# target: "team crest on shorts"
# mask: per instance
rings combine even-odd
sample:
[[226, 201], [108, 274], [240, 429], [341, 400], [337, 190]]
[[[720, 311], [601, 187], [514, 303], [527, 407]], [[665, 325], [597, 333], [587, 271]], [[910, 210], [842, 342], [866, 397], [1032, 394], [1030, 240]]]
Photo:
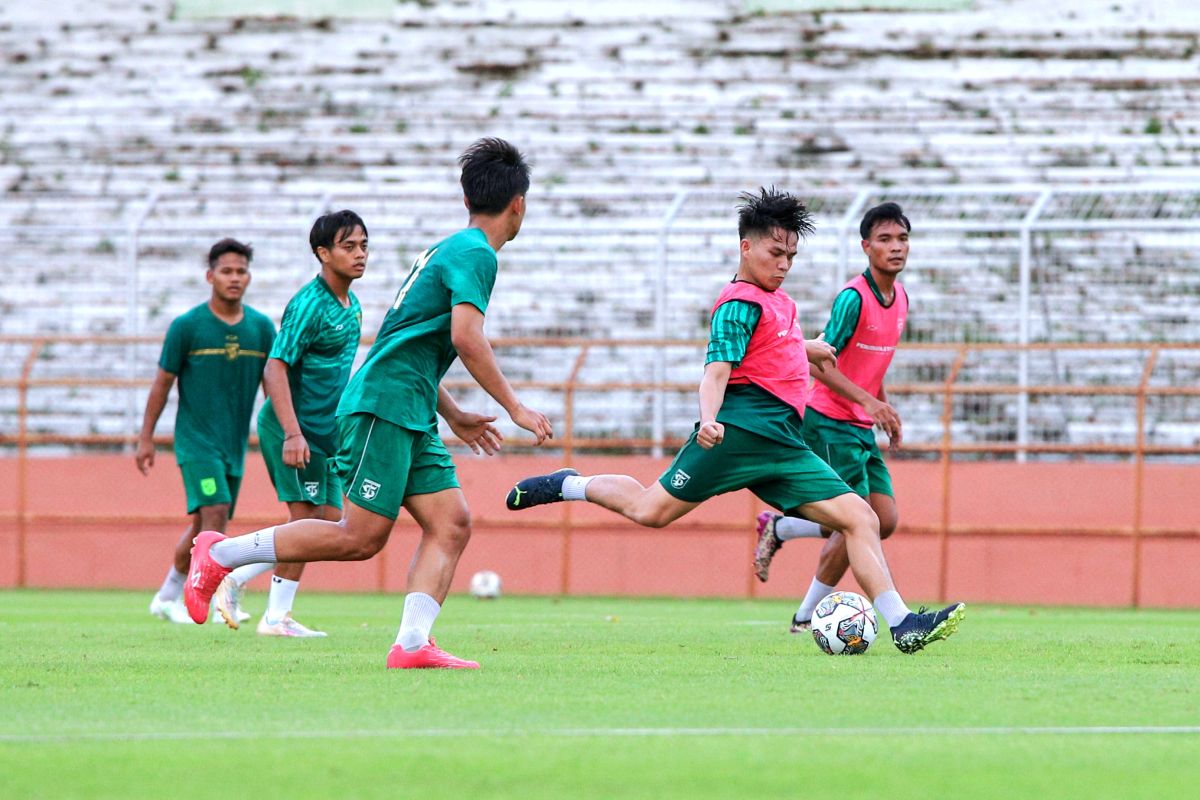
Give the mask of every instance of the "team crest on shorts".
[[306, 492], [310, 497], [314, 498], [317, 496], [320, 486], [320, 482], [304, 482], [304, 488]]
[[361, 485], [360, 492], [364, 499], [369, 500], [374, 499], [381, 485], [380, 483], [365, 478]]
[[671, 482], [672, 487], [676, 489], [682, 489], [692, 477], [681, 469], [677, 469], [672, 477]]

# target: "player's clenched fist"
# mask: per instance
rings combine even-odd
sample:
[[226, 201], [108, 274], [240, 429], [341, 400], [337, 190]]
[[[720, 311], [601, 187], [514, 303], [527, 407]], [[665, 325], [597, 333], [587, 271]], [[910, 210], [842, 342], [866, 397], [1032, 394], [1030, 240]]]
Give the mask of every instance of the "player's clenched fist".
[[723, 441], [724, 433], [724, 425], [715, 421], [702, 423], [697, 433], [697, 442], [703, 449], [710, 449]]

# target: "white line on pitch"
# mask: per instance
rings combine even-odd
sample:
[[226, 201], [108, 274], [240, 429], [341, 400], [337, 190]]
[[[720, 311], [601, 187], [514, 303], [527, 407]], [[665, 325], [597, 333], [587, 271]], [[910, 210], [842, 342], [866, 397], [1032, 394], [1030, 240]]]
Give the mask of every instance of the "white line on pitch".
[[[220, 731], [219, 739], [375, 739], [394, 738], [548, 736], [571, 737], [665, 737], [754, 736], [768, 737], [851, 736], [1007, 736], [1034, 735], [1064, 736], [1081, 735], [1153, 735], [1176, 734], [1200, 735], [1200, 726], [999, 726], [995, 727], [793, 728], [714, 727], [710, 728], [464, 728], [425, 728], [382, 730], [308, 731]], [[0, 734], [0, 743], [37, 743], [41, 742], [134, 740], [139, 741], [211, 739], [215, 733], [204, 731], [105, 733]]]

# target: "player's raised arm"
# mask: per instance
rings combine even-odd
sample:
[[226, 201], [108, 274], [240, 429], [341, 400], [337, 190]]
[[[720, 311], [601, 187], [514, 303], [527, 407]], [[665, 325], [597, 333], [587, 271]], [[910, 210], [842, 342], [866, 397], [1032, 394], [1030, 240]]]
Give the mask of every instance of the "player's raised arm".
[[454, 306], [451, 313], [451, 342], [467, 370], [483, 389], [504, 408], [514, 423], [534, 434], [538, 445], [553, 435], [552, 426], [544, 414], [524, 406], [518, 399], [509, 382], [500, 369], [491, 346], [483, 331], [484, 314], [471, 303], [461, 303]]
[[135, 465], [146, 476], [154, 465], [155, 453], [153, 438], [154, 430], [168, 399], [170, 390], [174, 383], [176, 375], [159, 367], [148, 396], [141, 430], [135, 456]]
[[732, 363], [724, 361], [712, 361], [705, 365], [704, 374], [699, 388], [700, 426], [697, 432], [697, 442], [703, 449], [710, 449], [724, 440], [724, 425], [715, 420], [724, 401], [727, 384], [732, 370]]

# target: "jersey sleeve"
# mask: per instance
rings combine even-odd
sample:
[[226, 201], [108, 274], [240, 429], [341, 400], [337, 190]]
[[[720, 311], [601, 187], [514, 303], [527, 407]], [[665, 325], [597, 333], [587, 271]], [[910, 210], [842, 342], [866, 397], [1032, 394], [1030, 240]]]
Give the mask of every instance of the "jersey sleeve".
[[181, 371], [189, 349], [186, 325], [181, 317], [175, 319], [169, 327], [164, 341], [158, 365], [161, 369], [174, 375], [178, 375]]
[[857, 291], [851, 288], [846, 288], [841, 291], [835, 299], [828, 322], [824, 330], [825, 341], [839, 352], [843, 349], [855, 332], [861, 312], [862, 300]]
[[458, 258], [444, 266], [441, 273], [442, 280], [450, 294], [451, 307], [465, 303], [473, 305], [482, 313], [486, 313], [487, 308], [497, 275], [498, 264], [495, 253], [489, 248], [481, 247], [473, 247], [462, 252]]
[[269, 358], [277, 359], [289, 365], [297, 363], [314, 340], [319, 330], [320, 317], [316, 310], [316, 304], [311, 297], [297, 297], [292, 299], [286, 308], [277, 335], [273, 329], [264, 332], [270, 343]]
[[714, 311], [710, 327], [710, 337], [705, 364], [717, 361], [730, 363], [736, 368], [744, 357], [751, 338], [761, 316], [761, 308], [756, 304], [740, 300], [731, 300], [722, 304]]

